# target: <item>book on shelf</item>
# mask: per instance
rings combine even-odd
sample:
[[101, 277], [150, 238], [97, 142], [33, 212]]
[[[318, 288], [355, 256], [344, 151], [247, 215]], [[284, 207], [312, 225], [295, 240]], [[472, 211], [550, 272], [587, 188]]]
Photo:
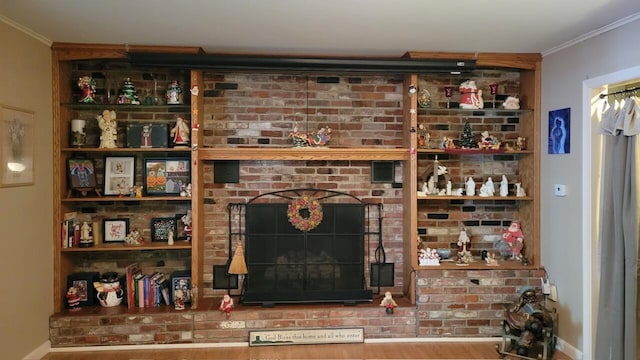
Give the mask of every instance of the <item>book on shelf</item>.
[[73, 247], [76, 235], [75, 230], [78, 225], [77, 239], [79, 243], [80, 230], [78, 221], [76, 220], [77, 216], [77, 212], [69, 212], [63, 214], [62, 222], [61, 227], [61, 239], [62, 247], [65, 248]]
[[126, 277], [126, 284], [127, 306], [130, 310], [135, 307], [135, 285], [134, 281], [137, 276], [142, 273], [140, 267], [138, 263], [133, 263], [126, 267], [125, 275]]

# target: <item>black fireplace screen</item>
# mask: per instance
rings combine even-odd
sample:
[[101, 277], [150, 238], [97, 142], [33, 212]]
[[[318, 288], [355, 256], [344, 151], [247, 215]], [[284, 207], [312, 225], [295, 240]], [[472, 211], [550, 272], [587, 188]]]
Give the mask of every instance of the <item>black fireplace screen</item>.
[[[359, 201], [355, 203], [322, 203], [323, 221], [315, 228], [307, 232], [296, 229], [289, 221], [287, 210], [289, 203], [249, 203], [245, 205], [245, 222], [244, 231], [245, 258], [248, 270], [245, 280], [241, 301], [246, 304], [264, 304], [307, 302], [371, 302], [372, 292], [366, 288], [365, 273], [365, 240], [370, 234], [367, 228], [366, 204]], [[295, 195], [287, 198], [296, 199]]]

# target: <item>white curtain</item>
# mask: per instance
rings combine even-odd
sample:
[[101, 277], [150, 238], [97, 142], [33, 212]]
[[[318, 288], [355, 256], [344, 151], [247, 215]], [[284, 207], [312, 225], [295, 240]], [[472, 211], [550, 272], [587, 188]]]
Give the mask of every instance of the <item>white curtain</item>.
[[603, 113], [599, 131], [604, 135], [603, 174], [603, 186], [601, 196], [599, 244], [600, 248], [600, 284], [596, 334], [595, 360], [636, 360], [636, 330], [637, 284], [639, 223], [638, 196], [638, 156], [637, 135], [640, 131], [640, 99], [630, 96], [620, 107], [608, 106]]

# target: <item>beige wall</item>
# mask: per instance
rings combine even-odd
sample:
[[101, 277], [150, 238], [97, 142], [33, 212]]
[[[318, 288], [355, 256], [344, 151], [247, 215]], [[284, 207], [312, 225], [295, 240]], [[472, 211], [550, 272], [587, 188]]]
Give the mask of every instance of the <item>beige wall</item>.
[[[581, 338], [584, 325], [583, 318], [583, 239], [590, 224], [582, 222], [583, 200], [583, 192], [591, 190], [582, 188], [583, 152], [591, 151], [582, 147], [583, 131], [590, 128], [591, 115], [583, 113], [583, 104], [582, 91], [583, 81], [640, 65], [640, 53], [637, 46], [637, 36], [640, 32], [640, 19], [544, 57], [542, 76], [542, 148], [546, 149], [548, 130], [548, 111], [567, 107], [571, 107], [571, 153], [567, 155], [548, 155], [543, 151], [541, 162], [541, 233], [542, 263], [547, 269], [558, 288], [559, 300], [559, 334], [562, 339], [585, 352], [584, 346], [591, 346], [590, 342]], [[567, 184], [569, 194], [565, 197], [554, 197], [553, 192], [553, 184]]]
[[0, 55], [0, 103], [35, 111], [36, 129], [35, 138], [37, 146], [35, 150], [35, 184], [30, 186], [7, 188], [0, 188], [0, 229], [4, 229], [0, 237], [0, 251], [2, 258], [0, 265], [0, 283], [4, 288], [0, 305], [0, 345], [3, 359], [12, 360], [21, 359], [48, 340], [48, 317], [53, 311], [51, 296], [53, 283], [52, 204], [52, 118], [51, 56], [49, 46], [0, 21], [0, 41], [2, 48]]

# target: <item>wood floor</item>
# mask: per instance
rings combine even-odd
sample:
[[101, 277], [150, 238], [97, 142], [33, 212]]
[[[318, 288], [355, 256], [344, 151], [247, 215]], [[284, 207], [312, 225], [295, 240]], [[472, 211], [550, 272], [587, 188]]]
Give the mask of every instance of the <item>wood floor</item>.
[[[208, 348], [134, 350], [50, 353], [41, 360], [167, 360], [178, 360], [237, 359], [457, 359], [461, 360], [492, 359], [500, 359], [493, 343], [486, 342], [426, 343], [385, 343], [302, 345], [282, 346]], [[568, 356], [556, 351], [552, 360], [572, 360]]]

